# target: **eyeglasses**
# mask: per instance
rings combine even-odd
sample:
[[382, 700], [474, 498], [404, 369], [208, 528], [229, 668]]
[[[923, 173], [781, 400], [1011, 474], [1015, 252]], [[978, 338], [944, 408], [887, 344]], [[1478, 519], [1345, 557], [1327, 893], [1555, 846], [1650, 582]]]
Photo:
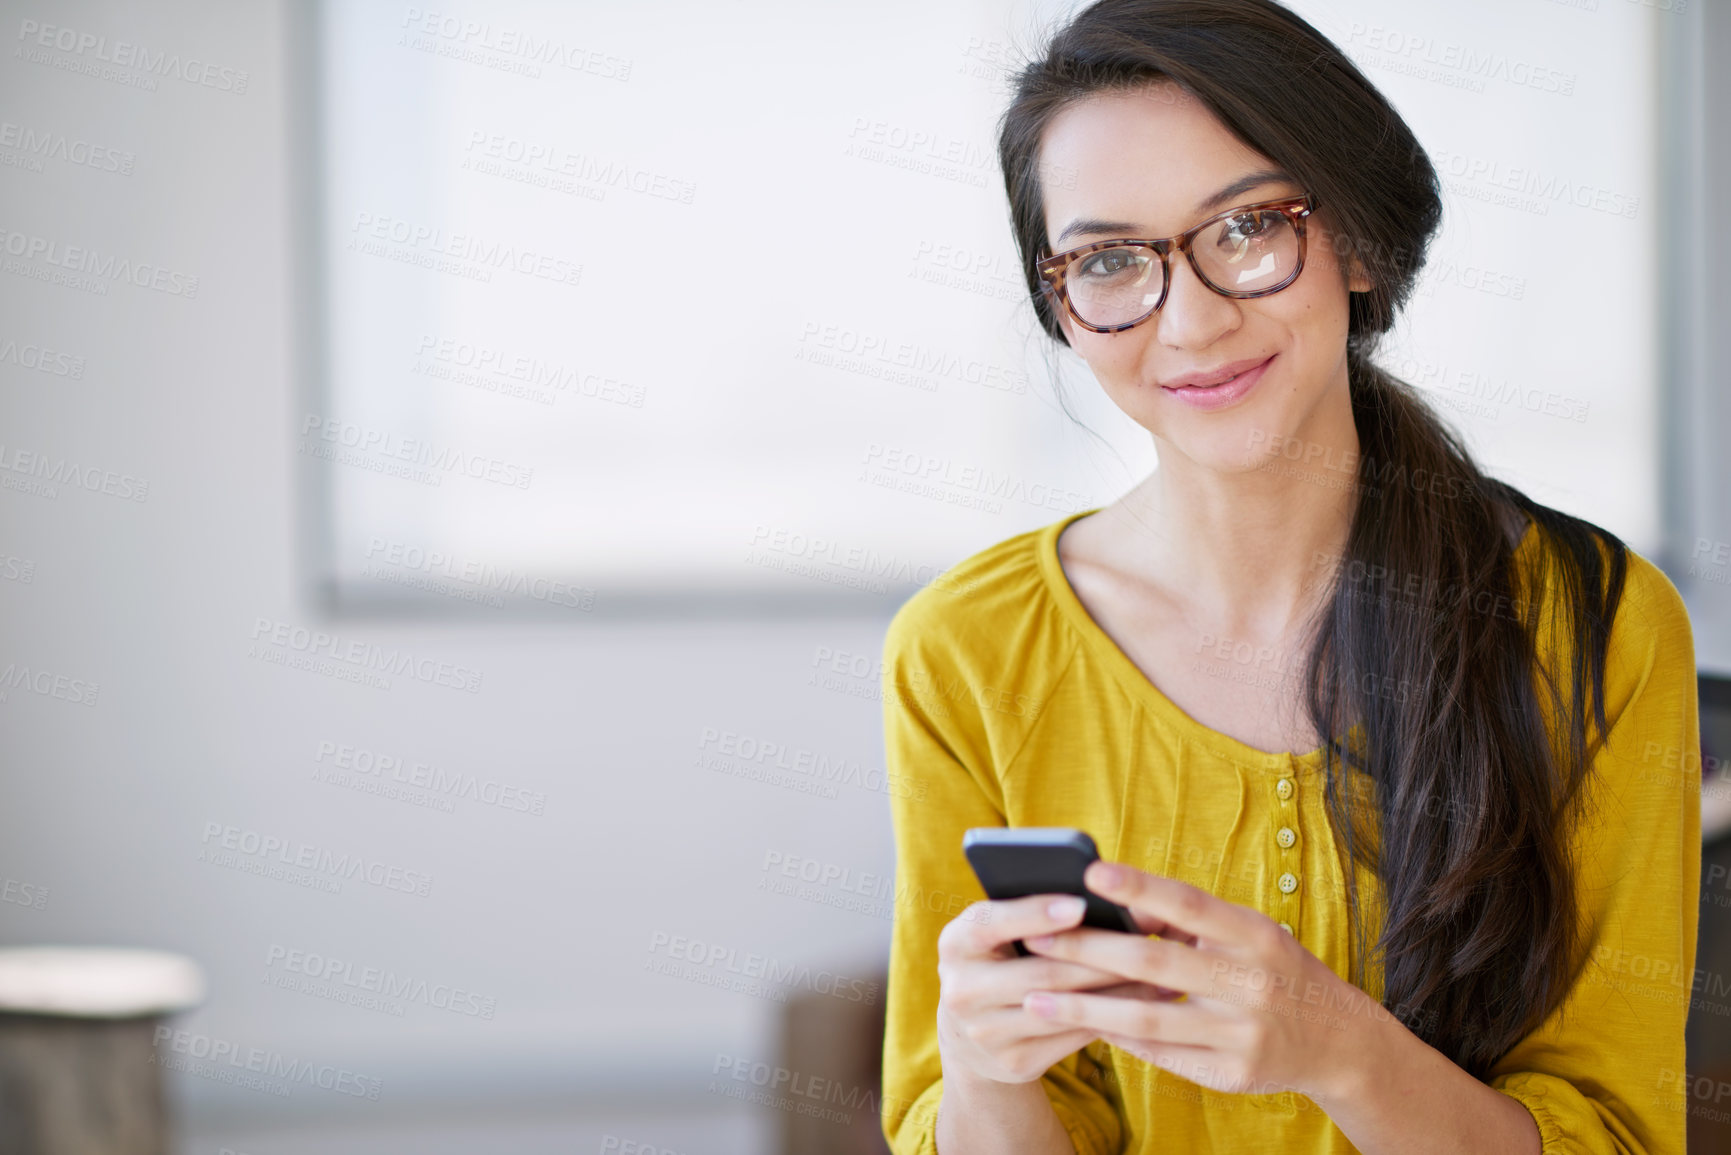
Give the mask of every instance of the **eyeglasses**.
[[1305, 220], [1316, 209], [1314, 198], [1307, 195], [1229, 209], [1204, 221], [1176, 237], [1157, 239], [1114, 239], [1091, 243], [1035, 262], [1046, 294], [1063, 302], [1074, 321], [1092, 332], [1107, 333], [1126, 330], [1146, 320], [1161, 308], [1171, 283], [1169, 256], [1174, 249], [1183, 254], [1200, 281], [1215, 292], [1233, 299], [1263, 297], [1287, 287], [1301, 274], [1305, 252]]

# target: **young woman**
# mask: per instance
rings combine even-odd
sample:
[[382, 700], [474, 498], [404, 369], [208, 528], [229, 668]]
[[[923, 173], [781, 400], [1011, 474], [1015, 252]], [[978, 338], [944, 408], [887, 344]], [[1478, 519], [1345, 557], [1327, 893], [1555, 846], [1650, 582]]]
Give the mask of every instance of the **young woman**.
[[[899, 610], [885, 642], [887, 768], [923, 786], [894, 797], [899, 892], [888, 992], [883, 1127], [896, 1152], [1450, 1153], [1683, 1152], [1685, 1033], [1699, 901], [1699, 743], [1691, 627], [1673, 584], [1611, 534], [1487, 477], [1412, 390], [1374, 366], [1369, 352], [1410, 292], [1441, 213], [1436, 173], [1405, 123], [1333, 44], [1270, 0], [1101, 0], [1075, 18], [1021, 75], [1001, 127], [1000, 158], [1031, 299], [1046, 332], [1079, 354], [1112, 400], [1155, 439], [1159, 468], [1123, 498], [977, 552]], [[1133, 910], [1143, 935], [1080, 928], [1075, 900], [984, 901], [959, 847], [970, 826], [1081, 827], [1101, 848], [1087, 885]], [[1591, 341], [1595, 318], [1534, 340]], [[1554, 244], [1580, 243], [1575, 229], [1547, 223]]]

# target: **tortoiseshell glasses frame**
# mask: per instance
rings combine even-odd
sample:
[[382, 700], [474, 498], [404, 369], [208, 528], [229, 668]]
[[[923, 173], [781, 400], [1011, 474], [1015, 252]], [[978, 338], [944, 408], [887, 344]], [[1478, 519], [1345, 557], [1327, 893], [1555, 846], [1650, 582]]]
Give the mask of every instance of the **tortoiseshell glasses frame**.
[[[1082, 327], [1096, 333], [1111, 333], [1126, 330], [1143, 323], [1158, 312], [1171, 288], [1170, 253], [1175, 250], [1183, 254], [1200, 281], [1215, 292], [1233, 299], [1257, 298], [1276, 293], [1292, 284], [1302, 271], [1306, 247], [1305, 221], [1317, 208], [1314, 196], [1304, 195], [1230, 208], [1210, 217], [1177, 236], [1156, 239], [1120, 238], [1098, 241], [1035, 261], [1045, 295], [1060, 301], [1073, 320]], [[1253, 290], [1233, 290], [1218, 285], [1204, 272], [1191, 249], [1191, 242], [1206, 230], [1233, 216], [1266, 211], [1281, 212], [1296, 234], [1296, 257], [1292, 268], [1278, 283]], [[1160, 258], [1162, 282], [1158, 300], [1142, 315], [1126, 323], [1104, 326], [1094, 325], [1080, 316], [1069, 296], [1067, 281], [1072, 262], [1094, 253], [1119, 246], [1137, 246], [1153, 250]]]

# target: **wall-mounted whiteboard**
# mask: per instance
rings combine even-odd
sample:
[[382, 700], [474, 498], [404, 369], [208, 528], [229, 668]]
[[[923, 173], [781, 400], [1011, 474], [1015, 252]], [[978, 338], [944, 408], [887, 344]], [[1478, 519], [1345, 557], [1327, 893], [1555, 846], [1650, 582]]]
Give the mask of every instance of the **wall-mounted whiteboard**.
[[[1005, 537], [1114, 498], [1156, 465], [1145, 435], [1110, 406], [1075, 355], [1063, 353], [1059, 386], [1103, 442], [1080, 432], [1056, 404], [1047, 348], [1022, 294], [994, 146], [1007, 69], [1063, 7], [1020, 3], [526, 3], [421, 6], [351, 0], [323, 5], [317, 42], [320, 378], [294, 423], [298, 449], [319, 477], [327, 548], [320, 566], [340, 605], [482, 611], [524, 606], [572, 615], [686, 603], [889, 607], [963, 556]], [[1652, 318], [1651, 11], [1632, 3], [1353, 3], [1294, 5], [1346, 48], [1407, 115], [1448, 179], [1448, 219], [1421, 294], [1390, 350], [1389, 363], [1430, 392], [1501, 474], [1648, 547], [1657, 536]]]

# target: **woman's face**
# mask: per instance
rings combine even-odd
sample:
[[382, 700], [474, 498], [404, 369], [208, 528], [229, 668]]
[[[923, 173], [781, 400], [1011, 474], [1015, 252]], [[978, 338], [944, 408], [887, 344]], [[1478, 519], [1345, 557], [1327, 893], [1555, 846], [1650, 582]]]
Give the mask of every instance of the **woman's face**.
[[[1157, 314], [1129, 330], [1102, 335], [1079, 327], [1062, 307], [1057, 312], [1065, 335], [1118, 407], [1159, 439], [1163, 462], [1169, 449], [1209, 469], [1236, 473], [1260, 465], [1289, 439], [1337, 441], [1341, 419], [1351, 429], [1346, 367], [1349, 291], [1371, 287], [1360, 275], [1348, 280], [1315, 214], [1306, 223], [1307, 243], [1302, 272], [1288, 287], [1266, 297], [1232, 300], [1202, 285], [1186, 258], [1172, 252], [1168, 295]], [[1228, 208], [1306, 193], [1270, 161], [1238, 141], [1197, 99], [1169, 84], [1087, 97], [1058, 114], [1044, 131], [1042, 156], [1044, 179], [1047, 243], [1053, 253], [1111, 237], [1171, 237]], [[1198, 388], [1179, 391], [1178, 383], [1195, 375], [1212, 382], [1233, 369], [1258, 374], [1241, 396]], [[1109, 229], [1071, 227], [1086, 221], [1110, 223]]]

